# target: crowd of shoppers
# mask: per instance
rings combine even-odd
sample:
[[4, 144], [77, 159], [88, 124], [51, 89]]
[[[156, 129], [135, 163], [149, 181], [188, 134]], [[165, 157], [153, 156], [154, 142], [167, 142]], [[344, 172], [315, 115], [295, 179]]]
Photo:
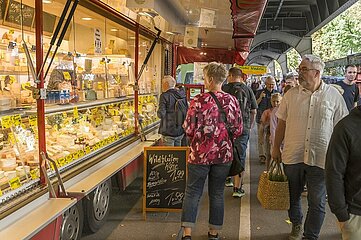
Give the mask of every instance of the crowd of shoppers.
[[[265, 80], [265, 88], [258, 83], [247, 86], [241, 69], [233, 67], [227, 71], [224, 65], [210, 62], [203, 70], [205, 88], [208, 92], [197, 95], [190, 104], [183, 126], [175, 127], [166, 119], [172, 119], [175, 101], [186, 98], [184, 90], [175, 88], [175, 80], [167, 75], [163, 81], [163, 88], [158, 115], [161, 119], [161, 126], [159, 131], [162, 135], [163, 143], [169, 146], [179, 146], [184, 133], [189, 142], [190, 152], [188, 159], [188, 176], [181, 220], [182, 232], [182, 239], [191, 239], [192, 229], [195, 225], [200, 201], [205, 183], [208, 177], [209, 209], [209, 226], [208, 239], [215, 240], [220, 238], [218, 232], [222, 227], [224, 216], [224, 185], [233, 186], [233, 197], [241, 197], [246, 194], [242, 188], [244, 171], [232, 179], [227, 177], [233, 157], [232, 142], [239, 151], [243, 170], [245, 166], [246, 151], [253, 123], [257, 121], [259, 162], [266, 162], [267, 169], [271, 159], [282, 163], [289, 182], [290, 198], [290, 207], [288, 214], [292, 227], [289, 239], [318, 239], [325, 216], [326, 194], [328, 194], [330, 208], [338, 220], [343, 239], [361, 239], [361, 197], [359, 188], [361, 181], [359, 162], [361, 140], [360, 136], [361, 116], [361, 107], [355, 107], [360, 95], [355, 82], [357, 67], [352, 65], [346, 67], [344, 80], [335, 86], [324, 83], [321, 79], [324, 68], [323, 60], [314, 55], [304, 55], [296, 73], [287, 75], [282, 86], [277, 86], [274, 77], [268, 76]], [[301, 206], [301, 194], [307, 186], [308, 211], [304, 220]], [[219, 100], [226, 116], [218, 108], [212, 93]], [[227, 127], [233, 134], [233, 140], [228, 134]]]

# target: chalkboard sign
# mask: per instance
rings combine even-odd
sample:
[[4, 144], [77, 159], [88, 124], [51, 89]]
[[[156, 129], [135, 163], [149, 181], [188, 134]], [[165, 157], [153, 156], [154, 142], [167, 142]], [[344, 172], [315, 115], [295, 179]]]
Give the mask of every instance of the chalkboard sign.
[[[16, 26], [20, 26], [21, 24], [21, 5], [20, 3], [13, 0], [10, 0], [8, 3], [7, 10], [5, 14], [4, 23], [4, 25]], [[30, 27], [32, 26], [35, 10], [35, 9], [31, 7], [24, 4], [23, 5], [22, 11], [23, 17], [23, 26]]]
[[143, 214], [145, 218], [146, 211], [162, 211], [171, 212], [180, 211], [182, 208], [182, 204], [185, 192], [187, 171], [187, 160], [189, 152], [189, 147], [146, 147], [144, 150], [144, 164], [143, 187]]

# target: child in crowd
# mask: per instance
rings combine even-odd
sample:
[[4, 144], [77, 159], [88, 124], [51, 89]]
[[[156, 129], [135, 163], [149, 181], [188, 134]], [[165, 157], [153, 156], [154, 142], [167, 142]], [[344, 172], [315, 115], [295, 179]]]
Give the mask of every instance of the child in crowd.
[[271, 147], [273, 144], [275, 134], [275, 130], [277, 126], [277, 118], [275, 114], [282, 99], [282, 97], [280, 93], [275, 93], [271, 95], [271, 102], [272, 108], [268, 109], [264, 111], [261, 117], [261, 125], [263, 128], [264, 135], [263, 139], [266, 151], [266, 169], [268, 170], [271, 158]]

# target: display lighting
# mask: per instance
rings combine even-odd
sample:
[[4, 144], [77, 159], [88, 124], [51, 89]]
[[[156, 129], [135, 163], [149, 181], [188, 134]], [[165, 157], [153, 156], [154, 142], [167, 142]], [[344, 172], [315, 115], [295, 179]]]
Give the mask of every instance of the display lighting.
[[93, 19], [89, 17], [83, 17], [82, 20], [89, 21]]
[[119, 29], [113, 28], [109, 31], [114, 32], [120, 31], [118, 30]]
[[205, 52], [201, 52], [200, 55], [207, 55], [207, 53]]
[[53, 2], [50, 0], [43, 0], [42, 2], [46, 4], [49, 4]]

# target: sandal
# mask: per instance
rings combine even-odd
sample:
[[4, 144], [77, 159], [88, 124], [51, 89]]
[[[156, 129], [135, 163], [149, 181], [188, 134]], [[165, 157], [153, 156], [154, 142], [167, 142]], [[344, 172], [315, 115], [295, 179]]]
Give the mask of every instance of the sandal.
[[183, 240], [191, 240], [191, 236], [185, 235], [187, 236], [183, 236], [182, 239]]
[[208, 232], [208, 240], [220, 240], [218, 233], [215, 235], [213, 235]]

